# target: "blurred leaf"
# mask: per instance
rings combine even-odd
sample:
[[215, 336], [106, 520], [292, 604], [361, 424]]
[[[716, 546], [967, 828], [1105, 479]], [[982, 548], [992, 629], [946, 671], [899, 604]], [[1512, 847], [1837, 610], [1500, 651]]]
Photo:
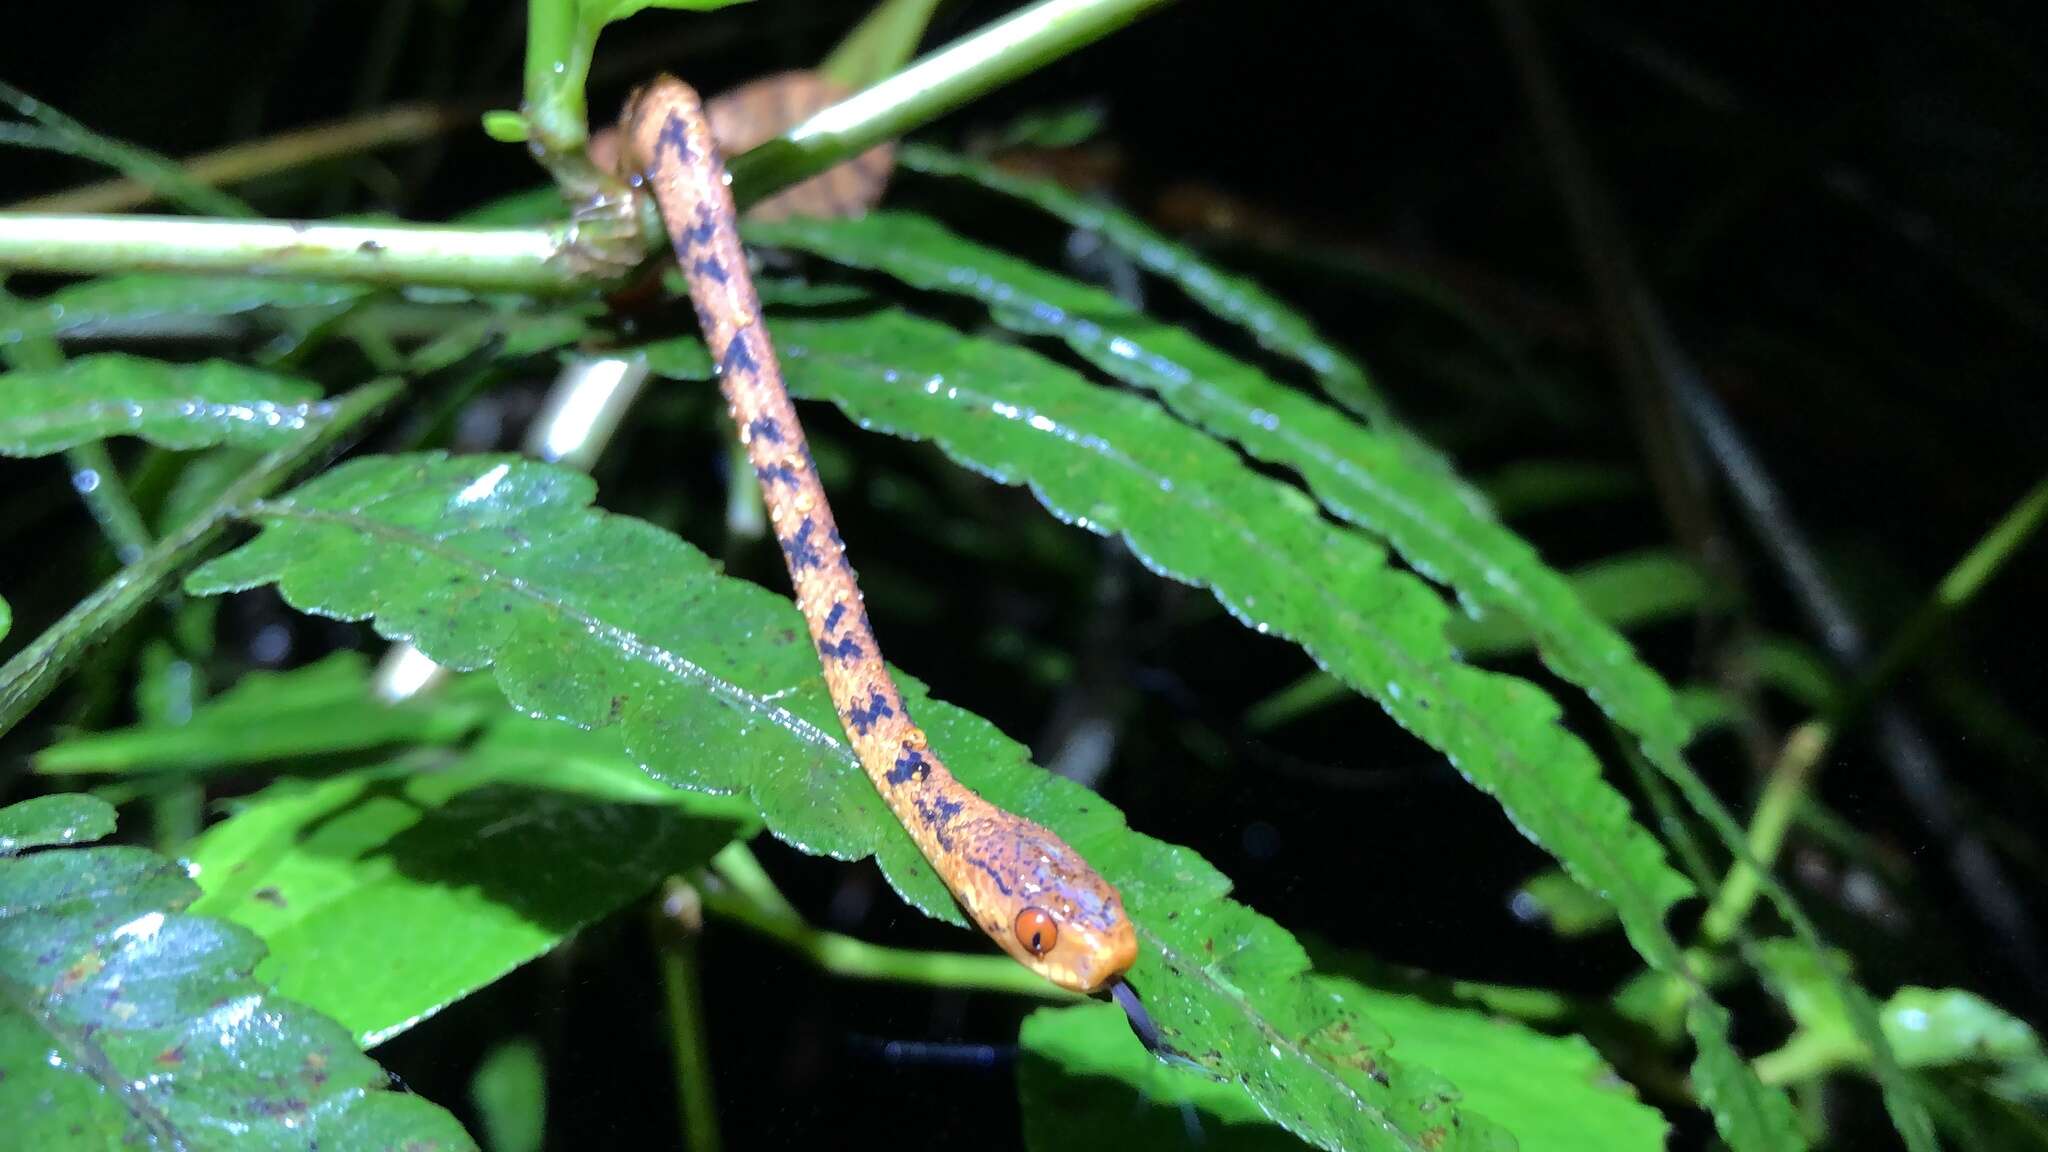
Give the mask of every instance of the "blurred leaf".
[[[399, 389], [394, 381], [376, 381], [322, 404], [308, 427], [259, 459], [218, 495], [214, 503], [179, 529], [156, 542], [141, 558], [121, 570], [0, 666], [0, 734], [9, 730], [65, 677], [83, 655], [124, 626], [213, 545], [239, 507], [282, 486], [390, 402]], [[0, 412], [5, 412], [8, 398], [0, 398]]]
[[486, 1152], [541, 1152], [545, 1130], [546, 1096], [545, 1071], [539, 1046], [530, 1039], [522, 1038], [495, 1045], [482, 1061], [471, 1083], [471, 1099], [481, 1121]]
[[[1972, 1064], [1995, 1068], [2022, 1081], [2031, 1080], [2048, 1088], [2048, 1056], [2037, 1033], [2027, 1023], [1967, 990], [1901, 987], [1879, 1008], [1880, 1021], [1901, 1065], [1910, 1069]], [[1797, 1030], [1780, 1051], [1759, 1059], [1759, 1066], [1783, 1070], [1796, 1068], [1809, 1075], [1845, 1067], [1867, 1073], [1867, 1055], [1854, 1033], [1837, 992], [1820, 972], [1812, 954], [1793, 941], [1773, 938], [1756, 944], [1770, 986], [1792, 1016]]]
[[940, 0], [878, 0], [866, 16], [816, 68], [820, 74], [854, 91], [868, 87], [896, 72], [914, 56]]
[[1513, 905], [1516, 915], [1525, 920], [1543, 919], [1556, 934], [1567, 937], [1583, 936], [1611, 927], [1617, 921], [1612, 906], [1561, 871], [1550, 870], [1533, 876], [1523, 884], [1516, 894]]
[[0, 103], [5, 103], [19, 115], [43, 127], [49, 135], [48, 147], [107, 166], [129, 179], [148, 187], [164, 198], [195, 214], [231, 217], [252, 217], [256, 212], [234, 196], [192, 178], [176, 162], [154, 152], [95, 131], [48, 105], [6, 84], [0, 82]]
[[[1702, 1100], [1709, 1104], [1721, 1139], [1734, 1149], [1762, 1152], [1801, 1152], [1807, 1145], [1789, 1100], [1776, 1088], [1766, 1086], [1729, 1040], [1729, 1023], [1725, 1009], [1703, 997], [1694, 997], [1686, 1006], [1687, 1030], [1694, 1036], [1697, 1046], [1691, 1079]], [[1719, 1019], [1703, 1020], [1698, 1017], [1711, 1014]]]
[[225, 444], [257, 449], [274, 449], [295, 440], [331, 413], [332, 403], [320, 400], [320, 389], [310, 382], [214, 360], [195, 364], [174, 364], [115, 352], [77, 358], [53, 369], [25, 369], [0, 374], [0, 454], [35, 457], [116, 435], [134, 435], [166, 448], [189, 449]]
[[1902, 1064], [1910, 1068], [1980, 1062], [2015, 1068], [2024, 1065], [2048, 1072], [2048, 1061], [2037, 1033], [2025, 1022], [1967, 990], [1903, 987], [1884, 1003], [1882, 1014], [1887, 1033]]
[[[1324, 340], [1305, 317], [1251, 280], [1222, 271], [1128, 213], [1108, 203], [1083, 199], [1054, 182], [1016, 175], [986, 162], [925, 146], [906, 144], [899, 149], [898, 162], [913, 170], [969, 179], [980, 185], [1038, 206], [1078, 229], [1096, 233], [1131, 257], [1140, 267], [1170, 280], [1210, 312], [1247, 330], [1267, 349], [1297, 360], [1313, 370], [1327, 392], [1341, 404], [1387, 430], [1396, 429], [1391, 409], [1356, 362]], [[1426, 445], [1410, 439], [1406, 445], [1420, 457], [1442, 463]]]
[[1613, 502], [1642, 493], [1642, 482], [1635, 472], [1614, 465], [1565, 460], [1524, 460], [1501, 467], [1481, 481], [1481, 485], [1500, 517], [1511, 520], [1538, 513], [1590, 504]]
[[[810, 852], [850, 859], [874, 854], [899, 892], [931, 914], [959, 923], [959, 912], [863, 776], [845, 743], [800, 617], [787, 597], [719, 575], [713, 562], [657, 528], [589, 510], [593, 487], [587, 476], [511, 457], [358, 459], [250, 512], [264, 530], [250, 543], [194, 573], [187, 586], [201, 594], [276, 582], [289, 603], [343, 619], [373, 618], [382, 634], [410, 639], [435, 661], [460, 670], [489, 664], [516, 709], [584, 726], [617, 725], [628, 757], [666, 784], [747, 798], [777, 834]], [[1026, 751], [975, 716], [930, 700], [906, 677], [904, 699], [964, 781], [994, 802], [1051, 827], [1119, 886], [1140, 933], [1141, 957], [1131, 977], [1169, 1039], [1218, 1078], [1237, 1083], [1282, 1124], [1325, 1147], [1495, 1149], [1511, 1146], [1494, 1125], [1446, 1105], [1447, 1084], [1425, 1069], [1404, 1067], [1373, 1046], [1378, 1032], [1349, 1005], [1331, 1000], [1303, 980], [1307, 957], [1279, 926], [1224, 898], [1227, 881], [1193, 853], [1126, 831], [1118, 812], [1078, 786], [1030, 766]], [[520, 846], [523, 868], [546, 854], [545, 841]], [[337, 934], [335, 941], [362, 955], [361, 940]], [[373, 932], [384, 919], [362, 917], [355, 929]], [[622, 838], [608, 829], [602, 851], [615, 851]]]
[[115, 811], [110, 805], [92, 796], [76, 793], [63, 793], [29, 799], [0, 809], [0, 857], [13, 856], [31, 848], [92, 842], [111, 834], [115, 827]]
[[[1049, 1152], [1123, 1152], [1128, 1149], [1195, 1146], [1225, 1150], [1300, 1148], [1243, 1096], [1185, 1067], [1155, 1059], [1136, 1041], [1121, 1011], [1111, 1004], [1035, 1011], [1020, 1029], [1019, 1089], [1027, 1148]], [[1616, 1152], [1663, 1149], [1667, 1125], [1655, 1110], [1645, 1106], [1581, 1038], [1548, 1036], [1471, 1009], [1450, 1008], [1332, 978], [1315, 978], [1315, 986], [1355, 1004], [1391, 1036], [1391, 1048], [1444, 1074], [1459, 1086], [1461, 1106], [1488, 1117], [1502, 1117], [1524, 1152]]]
[[163, 321], [217, 319], [270, 309], [291, 310], [334, 307], [366, 297], [372, 290], [359, 285], [313, 283], [272, 278], [139, 273], [89, 280], [63, 288], [0, 312], [0, 344], [47, 336], [77, 337], [97, 333], [119, 323], [161, 325]]
[[[273, 994], [250, 976], [263, 947], [243, 929], [182, 911], [198, 892], [181, 867], [139, 848], [53, 848], [0, 862], [0, 978], [9, 993], [0, 1004], [0, 1109], [11, 1145], [22, 1148], [137, 1147], [264, 1150], [338, 1148], [473, 1149], [454, 1118], [420, 1098], [387, 1090], [391, 1079], [332, 1022]], [[28, 841], [54, 843], [72, 826], [62, 811], [23, 814], [17, 805], [0, 813]]]
[[34, 757], [37, 771], [47, 774], [108, 773], [184, 773], [362, 750], [388, 745], [440, 745], [459, 740], [500, 707], [497, 694], [487, 681], [463, 680], [448, 692], [395, 704], [375, 699], [365, 659], [360, 653], [343, 651], [290, 672], [252, 672], [226, 692], [200, 706], [185, 723], [145, 724], [125, 729], [77, 735], [46, 748]]
[[[1597, 618], [1616, 629], [1626, 631], [1696, 614], [1714, 604], [1718, 598], [1694, 563], [1674, 550], [1654, 549], [1608, 557], [1572, 571], [1567, 577], [1573, 591]], [[1503, 614], [1451, 621], [1446, 631], [1461, 653], [1474, 658], [1495, 658], [1527, 652], [1537, 640], [1521, 621]]]
[[649, 891], [664, 875], [700, 866], [737, 833], [743, 808], [727, 798], [680, 793], [654, 785], [620, 752], [615, 733], [578, 731], [505, 713], [473, 749], [427, 773], [409, 759], [309, 782], [283, 780], [238, 807], [234, 815], [204, 832], [188, 853], [205, 893], [194, 909], [253, 929], [271, 948], [261, 973], [282, 991], [334, 1017], [367, 1045], [378, 1044], [551, 949], [569, 934]]
[[579, 10], [579, 18], [594, 32], [606, 24], [622, 20], [645, 9], [659, 9], [697, 11], [707, 11], [732, 5], [745, 0], [574, 0]]

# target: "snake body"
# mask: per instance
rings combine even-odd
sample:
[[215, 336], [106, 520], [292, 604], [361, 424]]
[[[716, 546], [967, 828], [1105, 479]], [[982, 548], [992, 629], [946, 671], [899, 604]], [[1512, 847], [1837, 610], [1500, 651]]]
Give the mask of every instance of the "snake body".
[[1116, 889], [1050, 830], [986, 801], [952, 775], [911, 717], [878, 648], [858, 584], [765, 328], [736, 225], [736, 214], [716, 140], [696, 92], [666, 75], [636, 93], [624, 112], [622, 131], [630, 172], [655, 198], [686, 280], [733, 422], [753, 468], [835, 707], [864, 771], [892, 812], [976, 924], [1016, 960], [1060, 986], [1088, 994], [1116, 982], [1136, 957], [1135, 933]]

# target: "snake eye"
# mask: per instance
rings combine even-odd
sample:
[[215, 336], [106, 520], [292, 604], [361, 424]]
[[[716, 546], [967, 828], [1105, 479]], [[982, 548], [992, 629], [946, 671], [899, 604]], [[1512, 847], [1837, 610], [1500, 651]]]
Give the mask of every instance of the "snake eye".
[[1058, 926], [1053, 917], [1043, 909], [1034, 906], [1023, 909], [1017, 916], [1013, 926], [1014, 936], [1032, 956], [1042, 956], [1052, 950], [1058, 940]]

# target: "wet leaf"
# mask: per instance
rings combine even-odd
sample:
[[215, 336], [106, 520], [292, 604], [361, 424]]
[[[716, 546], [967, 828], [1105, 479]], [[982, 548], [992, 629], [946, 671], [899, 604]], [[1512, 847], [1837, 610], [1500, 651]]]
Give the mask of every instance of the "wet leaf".
[[585, 732], [503, 713], [473, 749], [427, 773], [409, 758], [312, 782], [285, 780], [265, 790], [197, 839], [188, 853], [205, 893], [194, 908], [253, 930], [271, 950], [259, 973], [279, 990], [333, 1017], [368, 1046], [390, 1038], [556, 946], [569, 934], [650, 891], [663, 876], [699, 866], [744, 828], [737, 817], [750, 814], [731, 799], [678, 792], [652, 783], [621, 753], [615, 730]]
[[64, 793], [29, 799], [0, 810], [0, 857], [13, 856], [31, 848], [92, 842], [111, 834], [115, 826], [115, 812], [112, 806], [92, 796], [76, 793]]
[[33, 758], [37, 771], [47, 774], [193, 772], [400, 745], [433, 746], [457, 741], [502, 707], [490, 685], [467, 680], [449, 692], [398, 704], [377, 700], [369, 690], [365, 658], [359, 653], [344, 651], [290, 672], [254, 672], [179, 723], [151, 724], [74, 736], [44, 749]]
[[[1191, 1070], [1156, 1060], [1145, 1052], [1114, 1005], [1039, 1009], [1020, 1030], [1019, 1087], [1027, 1147], [1048, 1152], [1191, 1146], [1226, 1150], [1300, 1147], [1238, 1094]], [[1462, 1106], [1488, 1117], [1505, 1117], [1523, 1152], [1654, 1152], [1663, 1148], [1668, 1125], [1654, 1109], [1644, 1106], [1583, 1039], [1549, 1036], [1471, 1009], [1448, 1007], [1321, 976], [1314, 984], [1355, 1003], [1390, 1035], [1393, 1050], [1441, 1072], [1459, 1086]]]
[[[720, 575], [709, 559], [649, 525], [592, 511], [589, 478], [516, 458], [415, 456], [356, 460], [250, 512], [264, 530], [250, 543], [192, 574], [189, 589], [206, 594], [275, 581], [289, 603], [338, 618], [373, 619], [382, 635], [411, 641], [444, 666], [491, 669], [516, 709], [586, 727], [616, 725], [628, 755], [664, 784], [746, 797], [776, 834], [812, 853], [851, 859], [871, 854], [910, 902], [957, 924], [959, 913], [859, 770], [843, 740], [799, 614], [786, 597]], [[906, 677], [905, 698], [961, 778], [995, 802], [1050, 826], [1120, 886], [1141, 934], [1141, 957], [1132, 978], [1170, 1039], [1219, 1078], [1234, 1082], [1280, 1123], [1325, 1148], [1500, 1149], [1513, 1146], [1491, 1123], [1446, 1104], [1441, 1077], [1403, 1064], [1374, 1047], [1378, 1031], [1353, 1008], [1311, 988], [1301, 947], [1279, 926], [1224, 898], [1229, 883], [1197, 855], [1126, 830], [1117, 811], [1082, 788], [1030, 766], [1026, 751], [974, 715], [932, 701]]]
[[274, 449], [290, 443], [330, 416], [332, 406], [310, 382], [218, 361], [177, 364], [123, 354], [106, 353], [77, 358], [52, 369], [26, 369], [0, 374], [0, 454], [36, 457], [115, 435], [135, 435], [165, 448], [190, 449], [226, 444], [257, 449]]
[[[1356, 362], [1325, 340], [1305, 317], [1254, 282], [1215, 267], [1134, 216], [1104, 202], [1086, 200], [1054, 182], [1021, 176], [980, 160], [926, 146], [911, 144], [899, 148], [898, 162], [911, 170], [963, 178], [1037, 206], [1077, 228], [1100, 234], [1146, 270], [1170, 280], [1213, 314], [1244, 327], [1267, 349], [1290, 357], [1311, 368], [1332, 398], [1381, 427], [1395, 427], [1390, 407]], [[1420, 451], [1431, 452], [1417, 441]]]
[[[388, 1090], [390, 1079], [335, 1023], [271, 992], [249, 975], [264, 949], [246, 930], [184, 911], [198, 891], [180, 867], [145, 850], [126, 847], [51, 848], [0, 862], [0, 1039], [0, 1106], [10, 1143], [22, 1148], [153, 1147], [221, 1150], [346, 1148], [473, 1149], [454, 1118], [421, 1098]], [[40, 821], [48, 837], [63, 824], [12, 808], [0, 811], [0, 820], [20, 826]]]
[[216, 320], [269, 310], [282, 311], [336, 307], [366, 297], [372, 290], [359, 285], [311, 283], [273, 278], [140, 273], [88, 280], [18, 304], [0, 313], [0, 344], [51, 336], [74, 337], [111, 334], [127, 327], [145, 326], [156, 332], [175, 332], [179, 324]]
[[1256, 458], [1294, 470], [1332, 514], [1383, 536], [1418, 571], [1454, 589], [1469, 612], [1511, 615], [1538, 638], [1543, 658], [1560, 676], [1580, 686], [1621, 725], [1648, 744], [1682, 748], [1691, 734], [1666, 682], [1636, 656], [1625, 638], [1598, 619], [1526, 542], [1476, 507], [1452, 477], [1417, 464], [1393, 438], [1364, 427], [1175, 328], [1138, 312], [1109, 293], [1048, 272], [1008, 254], [968, 242], [922, 216], [877, 212], [856, 220], [796, 220], [747, 226], [750, 240], [807, 251], [839, 263], [880, 271], [922, 289], [968, 296], [986, 305], [995, 321], [1020, 333], [1055, 337], [1110, 376], [1156, 393], [1173, 413], [1213, 434], [1234, 441]]

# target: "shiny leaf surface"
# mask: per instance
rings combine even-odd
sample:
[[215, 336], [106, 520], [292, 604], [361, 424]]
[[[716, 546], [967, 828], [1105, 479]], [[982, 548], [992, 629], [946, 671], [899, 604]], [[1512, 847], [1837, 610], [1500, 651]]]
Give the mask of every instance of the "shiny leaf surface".
[[[356, 460], [251, 511], [263, 533], [190, 577], [193, 592], [216, 592], [274, 581], [291, 604], [346, 619], [372, 618], [383, 635], [411, 640], [438, 662], [463, 669], [489, 666], [517, 709], [587, 727], [617, 725], [627, 753], [665, 784], [745, 796], [775, 833], [809, 851], [850, 859], [874, 853], [894, 885], [916, 904], [957, 923], [958, 913], [859, 771], [842, 739], [799, 616], [787, 598], [719, 575], [709, 559], [648, 525], [591, 511], [587, 477], [517, 459], [414, 456]], [[1053, 828], [1119, 886], [1140, 929], [1141, 958], [1131, 977], [1169, 1038], [1218, 1078], [1237, 1083], [1269, 1116], [1327, 1148], [1507, 1149], [1513, 1142], [1490, 1123], [1453, 1106], [1454, 1090], [1436, 1074], [1395, 1061], [1376, 1046], [1380, 1034], [1352, 1005], [1332, 1000], [1305, 981], [1306, 955], [1281, 927], [1224, 898], [1229, 883], [1197, 855], [1126, 830], [1118, 813], [1082, 788], [1030, 766], [1025, 750], [973, 715], [927, 699], [918, 684], [905, 682], [905, 699], [964, 780], [994, 801]]]
[[[350, 1148], [467, 1149], [475, 1147], [450, 1116], [418, 1097], [389, 1091], [389, 1076], [357, 1049], [345, 1029], [268, 990], [249, 975], [264, 951], [244, 929], [182, 911], [198, 893], [182, 868], [148, 851], [126, 847], [49, 848], [0, 862], [0, 1107], [10, 1145], [23, 1148], [154, 1147], [214, 1150]], [[17, 807], [0, 813], [22, 836], [49, 844], [71, 826], [62, 812], [23, 813]]]
[[111, 436], [134, 435], [166, 448], [189, 449], [225, 444], [271, 450], [300, 437], [330, 415], [332, 407], [309, 382], [220, 361], [179, 364], [108, 352], [79, 358], [52, 369], [26, 369], [0, 374], [0, 454], [35, 457]]

